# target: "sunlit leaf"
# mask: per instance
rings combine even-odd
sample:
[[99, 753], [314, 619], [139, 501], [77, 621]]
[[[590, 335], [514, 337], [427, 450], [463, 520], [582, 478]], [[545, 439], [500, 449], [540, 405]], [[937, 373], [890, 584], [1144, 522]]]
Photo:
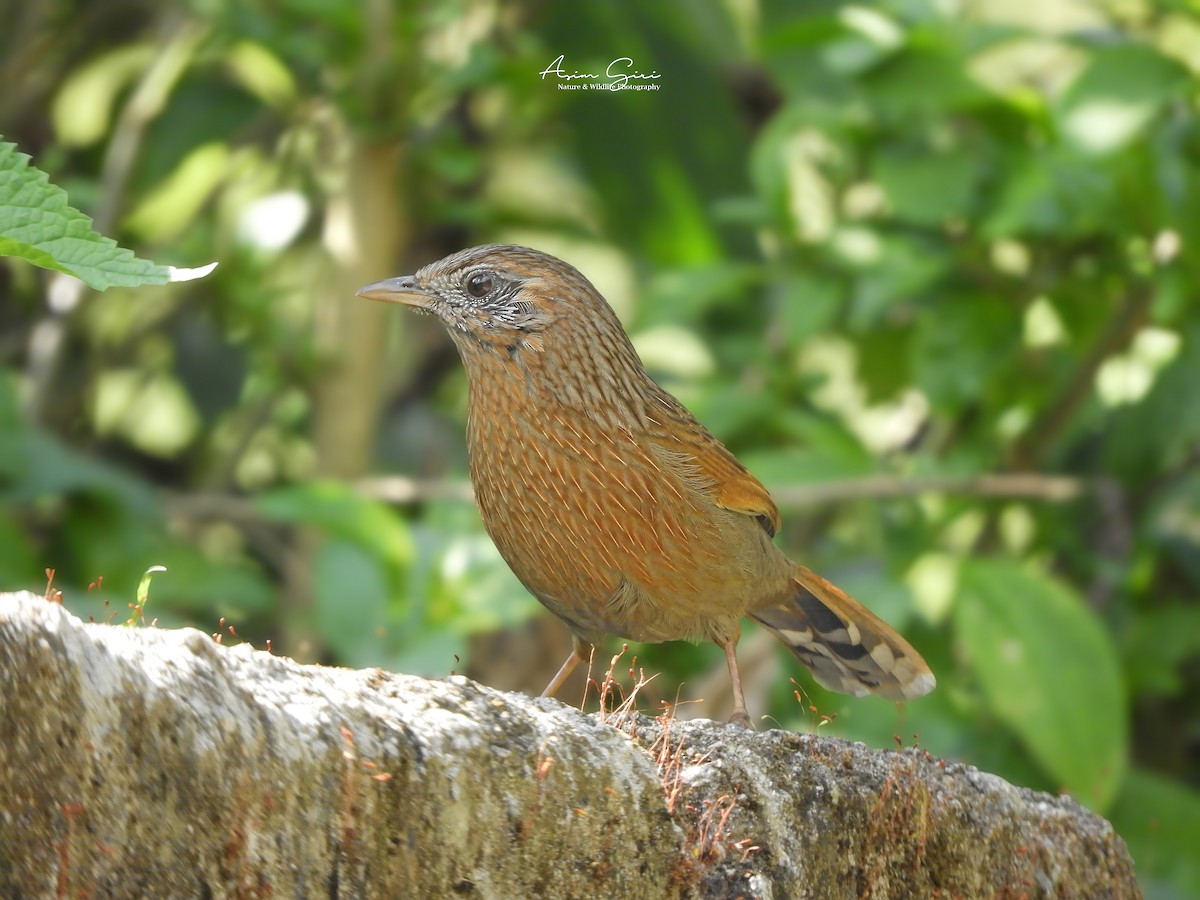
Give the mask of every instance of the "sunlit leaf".
[[74, 69], [57, 90], [51, 109], [56, 134], [67, 146], [88, 146], [100, 140], [109, 126], [115, 104], [120, 94], [152, 62], [155, 48], [151, 42], [126, 44], [100, 54]]
[[212, 141], [189, 152], [180, 162], [177, 168], [131, 212], [126, 222], [127, 227], [143, 235], [161, 240], [173, 240], [195, 219], [200, 208], [227, 176], [231, 161], [230, 149], [223, 141]]
[[1073, 146], [1085, 153], [1099, 156], [1114, 152], [1134, 140], [1184, 83], [1186, 69], [1144, 44], [1127, 43], [1121, 45], [1096, 49], [1090, 63], [1064, 93], [1059, 110], [1059, 118], [1064, 134]]

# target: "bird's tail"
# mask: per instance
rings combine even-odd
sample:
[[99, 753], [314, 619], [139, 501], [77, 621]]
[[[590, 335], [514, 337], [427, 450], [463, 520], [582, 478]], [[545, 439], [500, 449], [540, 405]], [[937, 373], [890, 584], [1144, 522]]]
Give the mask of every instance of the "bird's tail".
[[797, 588], [795, 594], [773, 606], [751, 612], [750, 616], [773, 632], [813, 674], [817, 682], [831, 690], [855, 695], [876, 694], [895, 700], [911, 700], [928, 693], [936, 684], [935, 678], [919, 653], [891, 627], [834, 585], [797, 563], [794, 575]]

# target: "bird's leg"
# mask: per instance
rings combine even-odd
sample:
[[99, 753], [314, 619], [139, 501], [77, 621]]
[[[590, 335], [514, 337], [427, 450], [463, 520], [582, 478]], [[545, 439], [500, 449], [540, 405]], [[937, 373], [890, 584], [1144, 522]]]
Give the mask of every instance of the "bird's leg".
[[720, 642], [724, 651], [730, 675], [734, 705], [734, 710], [729, 722], [748, 728], [752, 727], [750, 718], [745, 703], [736, 656], [736, 649], [737, 637]]
[[540, 695], [547, 698], [553, 696], [566, 680], [579, 663], [587, 660], [589, 655], [585, 653], [585, 647], [590, 648], [588, 644], [572, 633], [572, 652], [565, 661]]

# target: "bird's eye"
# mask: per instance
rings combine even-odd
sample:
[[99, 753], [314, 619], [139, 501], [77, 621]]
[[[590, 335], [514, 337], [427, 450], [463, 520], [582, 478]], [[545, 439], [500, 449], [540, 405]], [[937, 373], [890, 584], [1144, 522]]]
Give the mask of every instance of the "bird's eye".
[[494, 278], [492, 274], [484, 272], [476, 272], [468, 277], [465, 284], [467, 293], [472, 297], [478, 299], [482, 299], [492, 292], [494, 285]]

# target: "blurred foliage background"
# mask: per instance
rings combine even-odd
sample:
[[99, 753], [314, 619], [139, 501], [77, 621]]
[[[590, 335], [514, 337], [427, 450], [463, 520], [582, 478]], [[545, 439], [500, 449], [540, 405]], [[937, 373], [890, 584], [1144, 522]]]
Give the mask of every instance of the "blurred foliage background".
[[[876, 609], [925, 653], [940, 680], [936, 693], [907, 707], [825, 694], [760, 632], [742, 640], [752, 706], [783, 727], [923, 747], [1039, 789], [1068, 791], [1111, 818], [1134, 852], [1148, 896], [1200, 895], [1200, 483], [1200, 260], [1200, 5], [1193, 0], [785, 2], [415, 2], [49, 0], [8, 6], [0, 45], [0, 129], [110, 235], [145, 256], [182, 267], [221, 261], [214, 275], [189, 284], [89, 293], [70, 280], [14, 261], [0, 267], [0, 585], [40, 590], [48, 566], [75, 614], [123, 622], [144, 569], [161, 563], [146, 615], [164, 626], [195, 624], [307, 659], [436, 675], [463, 670], [495, 686], [538, 690], [566, 653], [567, 637], [505, 569], [468, 502], [464, 442], [465, 378], [437, 322], [354, 299], [355, 288], [476, 243], [514, 240], [563, 256], [590, 277], [617, 308], [650, 369], [772, 489], [785, 515], [781, 545]], [[680, 711], [719, 716], [727, 688], [719, 650], [686, 644], [630, 648], [664, 696], [715, 699]], [[659, 92], [564, 91], [541, 73], [562, 53], [566, 72], [601, 71], [618, 56], [659, 75]]]

